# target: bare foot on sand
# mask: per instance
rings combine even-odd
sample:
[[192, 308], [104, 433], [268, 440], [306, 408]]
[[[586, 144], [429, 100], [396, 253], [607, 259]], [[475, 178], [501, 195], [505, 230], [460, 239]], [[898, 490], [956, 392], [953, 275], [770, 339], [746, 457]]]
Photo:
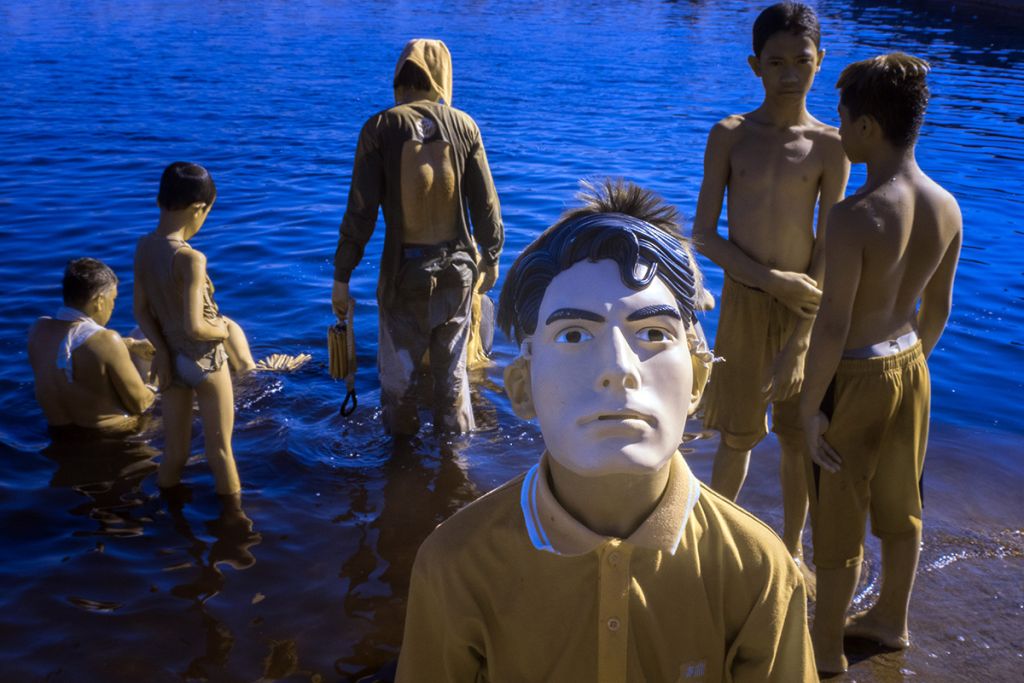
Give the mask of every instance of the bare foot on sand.
[[852, 616], [847, 619], [844, 631], [845, 637], [857, 638], [871, 641], [890, 649], [899, 650], [908, 648], [910, 644], [908, 630], [904, 627], [893, 627], [875, 616], [872, 609]]

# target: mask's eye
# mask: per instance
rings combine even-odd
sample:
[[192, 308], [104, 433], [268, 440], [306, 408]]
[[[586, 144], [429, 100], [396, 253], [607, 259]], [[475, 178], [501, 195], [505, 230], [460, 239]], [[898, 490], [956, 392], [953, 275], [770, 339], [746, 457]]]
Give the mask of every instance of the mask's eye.
[[573, 327], [564, 330], [557, 334], [554, 341], [563, 344], [578, 344], [593, 339], [593, 335], [585, 329], [577, 327]]
[[638, 331], [637, 335], [642, 341], [652, 343], [660, 343], [674, 341], [676, 337], [669, 331], [660, 327], [645, 327]]

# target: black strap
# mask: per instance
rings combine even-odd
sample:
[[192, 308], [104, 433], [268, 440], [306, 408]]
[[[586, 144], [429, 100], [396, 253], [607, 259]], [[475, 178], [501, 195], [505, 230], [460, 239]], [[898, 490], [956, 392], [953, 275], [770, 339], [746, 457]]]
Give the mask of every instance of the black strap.
[[354, 387], [348, 391], [342, 404], [339, 411], [342, 416], [348, 416], [352, 414], [357, 407], [358, 403]]

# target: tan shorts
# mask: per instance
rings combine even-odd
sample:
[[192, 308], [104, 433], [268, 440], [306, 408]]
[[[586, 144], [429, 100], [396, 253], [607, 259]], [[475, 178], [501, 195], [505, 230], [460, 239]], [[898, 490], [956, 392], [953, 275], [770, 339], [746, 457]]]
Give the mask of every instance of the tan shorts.
[[822, 404], [822, 410], [831, 420], [824, 437], [842, 458], [841, 470], [834, 475], [824, 471], [808, 459], [808, 478], [815, 565], [821, 568], [852, 567], [862, 559], [866, 520], [869, 513], [874, 536], [891, 537], [913, 533], [921, 528], [922, 499], [920, 486], [928, 434], [930, 395], [930, 376], [920, 342], [913, 346], [892, 356], [842, 361]]
[[[720, 318], [715, 341], [714, 353], [725, 360], [715, 364], [704, 401], [704, 428], [720, 431], [724, 442], [732, 449], [748, 450], [764, 438], [768, 432], [767, 403], [762, 388], [768, 381], [774, 360], [791, 336], [799, 320], [785, 305], [763, 291], [747, 287], [726, 276], [722, 289]], [[798, 412], [799, 393], [789, 398], [772, 404], [772, 432], [799, 439], [801, 434]]]

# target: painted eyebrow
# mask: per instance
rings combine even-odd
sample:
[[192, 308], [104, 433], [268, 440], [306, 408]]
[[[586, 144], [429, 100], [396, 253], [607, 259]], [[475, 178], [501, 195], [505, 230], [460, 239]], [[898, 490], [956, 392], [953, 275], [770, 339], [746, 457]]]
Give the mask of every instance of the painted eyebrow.
[[548, 325], [559, 320], [585, 320], [598, 323], [604, 323], [606, 318], [594, 312], [573, 308], [561, 308], [552, 312], [545, 321], [545, 325]]
[[677, 308], [663, 304], [649, 306], [636, 310], [627, 317], [627, 321], [632, 322], [660, 316], [666, 316], [674, 318], [681, 321], [682, 317]]

